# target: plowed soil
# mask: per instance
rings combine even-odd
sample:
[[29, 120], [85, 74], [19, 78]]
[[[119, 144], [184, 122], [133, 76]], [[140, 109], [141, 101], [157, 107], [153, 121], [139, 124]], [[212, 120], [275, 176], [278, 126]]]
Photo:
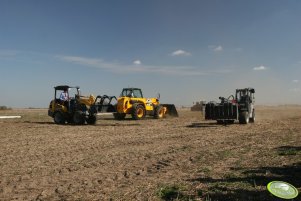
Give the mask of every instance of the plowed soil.
[[266, 107], [257, 107], [255, 124], [241, 125], [237, 123], [230, 125], [218, 125], [213, 121], [204, 121], [201, 112], [193, 112], [183, 109], [179, 109], [180, 118], [168, 118], [157, 120], [150, 118], [139, 121], [128, 119], [121, 121], [116, 121], [110, 116], [99, 117], [96, 125], [56, 125], [51, 118], [47, 116], [47, 110], [29, 109], [0, 111], [0, 115], [22, 115], [22, 119], [0, 119], [0, 200], [180, 200], [276, 200], [266, 189], [267, 183], [273, 180], [282, 180], [290, 183], [301, 190], [301, 107], [296, 106]]

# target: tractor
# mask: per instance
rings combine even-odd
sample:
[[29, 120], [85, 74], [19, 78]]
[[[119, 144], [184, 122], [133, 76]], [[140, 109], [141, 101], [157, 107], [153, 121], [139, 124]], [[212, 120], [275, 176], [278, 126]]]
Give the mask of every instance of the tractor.
[[124, 119], [125, 118], [127, 114], [131, 115], [133, 120], [139, 120], [145, 118], [146, 115], [152, 116], [156, 119], [159, 119], [163, 118], [168, 114], [177, 117], [178, 115], [176, 108], [174, 104], [160, 104], [159, 100], [160, 96], [159, 94], [157, 98], [144, 98], [142, 92], [143, 91], [139, 88], [124, 88], [121, 93], [120, 96], [117, 101], [117, 106], [116, 113], [114, 113], [114, 115], [115, 119], [120, 120]]
[[255, 98], [254, 94], [256, 89], [250, 88], [245, 88], [243, 89], [236, 89], [235, 97], [232, 95], [227, 98], [219, 97], [221, 103], [217, 103], [213, 101], [210, 102], [205, 105], [205, 120], [216, 120], [220, 124], [234, 123], [235, 120], [238, 120], [240, 124], [255, 123], [255, 106], [254, 108]]
[[[55, 123], [58, 124], [73, 123], [71, 124], [81, 125], [86, 123], [89, 124], [95, 124], [97, 119], [97, 115], [101, 113], [112, 113], [116, 111], [114, 104], [112, 104], [112, 101], [117, 100], [115, 96], [106, 96], [108, 95], [94, 97], [93, 95], [87, 96], [82, 96], [80, 93], [80, 87], [76, 86], [77, 87], [72, 87], [64, 85], [54, 87], [54, 99], [50, 102], [48, 111], [48, 115], [53, 118]], [[68, 96], [68, 100], [62, 101], [59, 97], [61, 92], [66, 92]]]

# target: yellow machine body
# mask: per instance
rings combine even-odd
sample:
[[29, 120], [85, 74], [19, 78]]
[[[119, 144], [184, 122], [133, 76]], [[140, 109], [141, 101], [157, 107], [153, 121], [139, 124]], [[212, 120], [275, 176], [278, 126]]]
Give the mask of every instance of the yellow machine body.
[[132, 114], [131, 113], [133, 105], [138, 103], [143, 105], [146, 111], [153, 111], [155, 106], [159, 105], [159, 101], [155, 98], [137, 98], [125, 97], [122, 97], [118, 98], [117, 108], [117, 112], [120, 113]]

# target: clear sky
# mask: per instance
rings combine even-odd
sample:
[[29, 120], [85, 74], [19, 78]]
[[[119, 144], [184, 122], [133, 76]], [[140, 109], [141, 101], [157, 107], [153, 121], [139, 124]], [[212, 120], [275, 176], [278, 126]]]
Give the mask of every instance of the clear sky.
[[255, 87], [257, 104], [301, 104], [301, 1], [295, 0], [167, 0], [97, 0], [84, 1], [80, 0], [29, 0], [25, 1], [15, 0], [0, 0], [0, 105], [12, 107], [47, 107], [53, 96], [53, 87], [62, 84], [81, 87], [82, 95], [119, 95], [123, 87], [138, 87], [143, 89], [145, 96], [156, 98], [158, 91], [161, 95], [161, 102], [188, 106], [198, 100], [217, 100], [219, 96], [228, 96], [234, 93], [236, 88]]

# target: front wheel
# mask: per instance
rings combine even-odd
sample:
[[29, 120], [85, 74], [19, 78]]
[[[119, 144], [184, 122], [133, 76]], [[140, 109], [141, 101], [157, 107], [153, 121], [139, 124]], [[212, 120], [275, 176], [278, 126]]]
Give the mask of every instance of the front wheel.
[[54, 115], [54, 122], [57, 124], [65, 124], [65, 120], [64, 115], [60, 112], [56, 112]]
[[163, 106], [161, 105], [159, 105], [155, 107], [154, 112], [154, 118], [156, 119], [160, 119], [165, 117], [165, 110]]
[[97, 115], [90, 115], [86, 120], [87, 123], [91, 125], [97, 124], [96, 123], [97, 119], [96, 116]]
[[139, 120], [144, 118], [146, 114], [145, 108], [141, 105], [133, 105], [132, 114], [132, 118], [135, 120]]
[[249, 122], [249, 113], [247, 111], [243, 111], [245, 112], [240, 113], [239, 118], [239, 123], [242, 124], [248, 124]]
[[81, 125], [85, 123], [85, 118], [83, 112], [79, 111], [76, 111], [73, 116], [73, 120], [74, 124], [79, 125]]

